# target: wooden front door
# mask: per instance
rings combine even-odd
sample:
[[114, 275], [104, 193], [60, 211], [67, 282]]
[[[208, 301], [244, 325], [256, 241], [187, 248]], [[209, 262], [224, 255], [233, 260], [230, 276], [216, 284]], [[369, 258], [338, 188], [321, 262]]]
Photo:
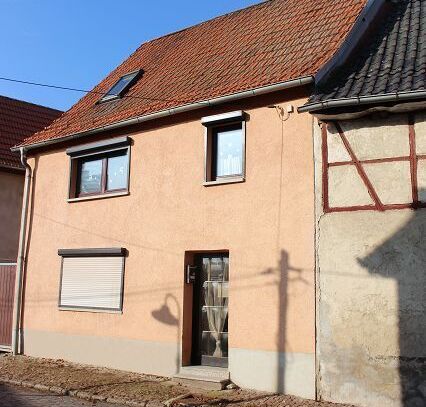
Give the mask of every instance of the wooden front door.
[[0, 350], [10, 347], [12, 342], [12, 327], [13, 311], [14, 293], [15, 283], [16, 265], [12, 263], [0, 263]]
[[221, 367], [228, 367], [228, 300], [229, 260], [228, 254], [219, 254], [211, 254], [199, 255], [196, 259], [197, 266], [195, 277], [193, 295], [193, 329], [192, 364]]

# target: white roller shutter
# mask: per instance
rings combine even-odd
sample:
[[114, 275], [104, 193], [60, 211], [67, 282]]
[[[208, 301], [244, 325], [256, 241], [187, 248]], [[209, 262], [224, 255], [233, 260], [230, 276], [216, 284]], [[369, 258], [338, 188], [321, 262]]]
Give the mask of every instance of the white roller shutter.
[[63, 308], [99, 309], [112, 310], [121, 310], [122, 298], [122, 290], [124, 266], [124, 257], [119, 256], [115, 257], [63, 257], [59, 306]]

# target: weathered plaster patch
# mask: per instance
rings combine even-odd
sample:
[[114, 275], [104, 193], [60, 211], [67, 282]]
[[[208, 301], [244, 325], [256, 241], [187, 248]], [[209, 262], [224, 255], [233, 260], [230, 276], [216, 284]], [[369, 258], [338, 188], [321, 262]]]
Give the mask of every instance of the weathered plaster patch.
[[412, 201], [410, 167], [410, 163], [407, 161], [403, 161], [399, 162], [390, 162], [371, 164], [363, 164], [363, 167], [368, 177], [376, 191], [382, 203], [387, 204], [410, 203]]
[[329, 201], [330, 207], [337, 207], [372, 204], [373, 202], [369, 195], [366, 187], [356, 170], [355, 166], [351, 165], [346, 166], [329, 167]]
[[426, 210], [401, 210], [382, 213], [370, 211], [329, 214], [321, 217], [318, 253], [320, 280], [319, 326], [320, 394], [323, 399], [371, 407], [387, 406], [394, 407], [407, 406], [406, 401], [415, 402], [422, 396], [421, 387], [426, 378], [426, 304], [425, 300], [426, 280], [424, 269], [426, 262]]
[[415, 116], [415, 123], [414, 127], [416, 136], [416, 152], [419, 154], [426, 154], [426, 112], [420, 112], [422, 113], [417, 113]]
[[[384, 158], [405, 155], [409, 155], [408, 122], [407, 115], [400, 115], [377, 119], [365, 118], [361, 120], [351, 121], [341, 121], [339, 123], [358, 159], [363, 160], [370, 159]], [[331, 133], [336, 133], [334, 126], [329, 126]]]
[[327, 138], [328, 154], [328, 159], [330, 163], [334, 162], [345, 161], [352, 161], [343, 143], [339, 134], [337, 133], [330, 133]]
[[[417, 167], [418, 192], [419, 200], [425, 202], [426, 202], [426, 160], [419, 160], [417, 165]], [[425, 133], [426, 135], [426, 131], [425, 129]]]

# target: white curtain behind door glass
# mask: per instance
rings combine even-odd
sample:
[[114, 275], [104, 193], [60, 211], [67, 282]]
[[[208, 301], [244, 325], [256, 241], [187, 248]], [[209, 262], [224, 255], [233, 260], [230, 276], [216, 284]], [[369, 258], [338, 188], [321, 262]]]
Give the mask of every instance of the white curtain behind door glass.
[[223, 259], [223, 268], [222, 281], [210, 281], [211, 275], [210, 269], [211, 265], [211, 260], [205, 265], [208, 267], [207, 274], [209, 280], [204, 282], [205, 308], [207, 315], [209, 328], [216, 342], [216, 347], [213, 356], [216, 357], [223, 357], [221, 346], [222, 334], [228, 313], [228, 259]]

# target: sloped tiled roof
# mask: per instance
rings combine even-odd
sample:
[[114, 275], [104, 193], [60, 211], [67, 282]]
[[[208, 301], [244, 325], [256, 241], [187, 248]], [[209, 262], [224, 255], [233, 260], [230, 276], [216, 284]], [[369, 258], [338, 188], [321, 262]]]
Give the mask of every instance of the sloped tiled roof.
[[324, 84], [319, 84], [315, 92], [311, 97], [307, 105], [315, 104], [319, 102], [347, 98], [354, 98], [390, 94], [398, 92], [426, 91], [426, 0], [400, 0], [396, 2], [389, 2], [387, 12], [379, 22], [372, 36], [366, 39], [365, 46], [350, 58], [345, 65], [329, 77]]
[[20, 143], [35, 132], [39, 131], [47, 126], [54, 120], [60, 116], [61, 111], [38, 105], [2, 96], [0, 96], [0, 167], [21, 168], [19, 154], [10, 152], [10, 148]]
[[[25, 140], [25, 144], [32, 144], [93, 129], [135, 117], [238, 92], [315, 74], [323, 64], [331, 58], [339, 48], [368, 0], [269, 0], [142, 44], [134, 53], [59, 119], [46, 129]], [[130, 89], [124, 98], [106, 103], [96, 104], [100, 93], [106, 92], [122, 75], [143, 68], [144, 74]]]

